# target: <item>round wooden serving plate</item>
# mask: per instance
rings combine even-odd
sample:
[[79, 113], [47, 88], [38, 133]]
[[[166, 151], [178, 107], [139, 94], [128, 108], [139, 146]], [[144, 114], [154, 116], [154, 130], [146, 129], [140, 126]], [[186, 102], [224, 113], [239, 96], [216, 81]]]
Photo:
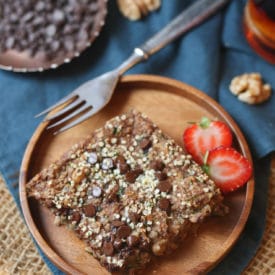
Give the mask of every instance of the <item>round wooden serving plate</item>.
[[[32, 199], [28, 199], [26, 195], [25, 184], [40, 170], [59, 158], [69, 148], [95, 129], [101, 127], [107, 120], [132, 108], [136, 109], [146, 114], [167, 134], [176, 140], [178, 144], [182, 145], [182, 133], [190, 121], [197, 121], [203, 116], [214, 118], [224, 121], [230, 126], [235, 137], [235, 147], [240, 151], [252, 162], [248, 146], [242, 133], [231, 117], [213, 100], [203, 93], [192, 87], [183, 83], [163, 77], [142, 75], [123, 76], [110, 103], [98, 114], [79, 125], [61, 134], [54, 136], [52, 131], [44, 130], [48, 123], [43, 123], [38, 127], [30, 141], [25, 153], [22, 164], [20, 178], [20, 198], [23, 211], [27, 224], [34, 238], [50, 260], [62, 270], [70, 274], [109, 274], [93, 257], [84, 250], [85, 245], [73, 233], [64, 226], [58, 227], [53, 224], [54, 217], [48, 210]], [[230, 213], [224, 217], [211, 217], [201, 226], [196, 237], [192, 236], [176, 251], [169, 257], [161, 257], [153, 261], [142, 274], [194, 274], [207, 272], [217, 264], [227, 253], [232, 247], [243, 229], [249, 215], [254, 191], [254, 179], [252, 178], [247, 185], [238, 191], [226, 196], [225, 201], [230, 208]]]

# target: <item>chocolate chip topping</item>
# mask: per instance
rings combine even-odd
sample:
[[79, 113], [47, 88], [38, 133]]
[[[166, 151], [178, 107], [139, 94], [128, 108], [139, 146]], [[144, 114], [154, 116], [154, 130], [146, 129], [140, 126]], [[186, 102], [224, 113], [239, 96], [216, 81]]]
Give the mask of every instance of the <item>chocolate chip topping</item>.
[[126, 159], [121, 155], [118, 155], [115, 160], [115, 164], [118, 165], [119, 164], [126, 163]]
[[132, 170], [126, 173], [125, 177], [127, 182], [134, 183], [136, 179], [139, 175], [143, 173], [143, 170], [138, 168], [134, 170]]
[[47, 199], [46, 201], [45, 199], [45, 203], [46, 207], [50, 208], [50, 207], [54, 206], [54, 204], [52, 200], [51, 199]]
[[[54, 58], [60, 53], [65, 53], [82, 50], [89, 41], [91, 36], [95, 20], [95, 13], [100, 9], [96, 0], [78, 1], [63, 1], [49, 0], [45, 1], [39, 0], [34, 1], [24, 0], [13, 0], [13, 1], [0, 2], [0, 53], [9, 50], [24, 51], [29, 50], [30, 56], [39, 56], [49, 60]], [[94, 5], [94, 10], [89, 9]], [[85, 12], [77, 12], [82, 9]], [[68, 48], [67, 44], [71, 44]]]
[[159, 208], [164, 211], [168, 212], [170, 208], [170, 201], [166, 198], [161, 198], [158, 203]]
[[116, 250], [120, 250], [123, 246], [123, 243], [121, 239], [115, 239], [113, 245]]
[[97, 198], [101, 196], [102, 193], [102, 189], [100, 187], [96, 186], [94, 186], [92, 190], [92, 195]]
[[126, 160], [123, 156], [119, 155], [119, 157], [118, 155], [115, 161], [116, 167], [120, 170], [120, 174], [124, 174], [128, 172], [130, 168], [126, 161]]
[[89, 204], [84, 206], [83, 209], [84, 213], [87, 217], [91, 217], [95, 216], [96, 212], [96, 210], [95, 206], [91, 203]]
[[119, 220], [115, 220], [113, 221], [112, 221], [111, 225], [114, 227], [119, 227], [124, 225], [124, 222], [123, 222]]
[[107, 170], [113, 168], [113, 160], [110, 158], [105, 158], [104, 160], [103, 158], [102, 164], [101, 166], [103, 170]]
[[95, 164], [97, 162], [98, 158], [97, 154], [94, 152], [93, 152], [89, 153], [89, 155], [87, 161], [91, 164]]
[[107, 194], [107, 198], [108, 202], [113, 202], [118, 200], [118, 194], [117, 194], [119, 190], [119, 186], [117, 183], [110, 191], [108, 195]]
[[160, 160], [155, 160], [151, 162], [151, 168], [155, 170], [156, 171], [161, 171], [165, 168], [165, 164]]
[[127, 243], [129, 247], [133, 247], [137, 246], [139, 242], [139, 238], [137, 236], [131, 235], [127, 237]]
[[168, 176], [167, 175], [165, 172], [161, 171], [157, 171], [156, 173], [155, 171], [155, 175], [156, 177], [159, 181], [166, 180]]
[[112, 243], [110, 242], [104, 242], [103, 247], [103, 251], [106, 256], [112, 256], [114, 252], [114, 248]]
[[162, 192], [167, 192], [167, 193], [171, 191], [172, 187], [172, 185], [169, 180], [163, 180], [165, 181], [162, 181], [158, 184], [157, 188]]
[[120, 174], [126, 174], [130, 169], [129, 165], [126, 163], [121, 164], [119, 166]]
[[130, 212], [129, 214], [129, 218], [132, 222], [137, 223], [139, 220], [141, 215], [137, 213], [133, 212]]
[[139, 248], [140, 246], [141, 250], [148, 251], [150, 250], [150, 245], [149, 241], [148, 241], [144, 239], [142, 239], [139, 243]]
[[149, 149], [152, 145], [152, 143], [150, 139], [149, 138], [145, 138], [141, 140], [140, 145], [141, 149], [145, 151]]
[[81, 219], [81, 215], [80, 214], [77, 210], [76, 212], [73, 212], [71, 220], [77, 222], [75, 223], [79, 223]]
[[117, 237], [121, 239], [126, 238], [131, 234], [132, 230], [128, 225], [123, 225], [119, 227], [117, 231]]

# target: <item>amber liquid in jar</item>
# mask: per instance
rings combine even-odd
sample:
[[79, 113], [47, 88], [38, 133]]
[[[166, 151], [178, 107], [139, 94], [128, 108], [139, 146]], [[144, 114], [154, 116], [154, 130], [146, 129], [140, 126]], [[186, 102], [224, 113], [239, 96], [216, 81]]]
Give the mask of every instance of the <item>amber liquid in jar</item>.
[[265, 59], [270, 62], [275, 64], [275, 0], [248, 0], [245, 8], [244, 21], [244, 27], [245, 35], [249, 43], [256, 52]]

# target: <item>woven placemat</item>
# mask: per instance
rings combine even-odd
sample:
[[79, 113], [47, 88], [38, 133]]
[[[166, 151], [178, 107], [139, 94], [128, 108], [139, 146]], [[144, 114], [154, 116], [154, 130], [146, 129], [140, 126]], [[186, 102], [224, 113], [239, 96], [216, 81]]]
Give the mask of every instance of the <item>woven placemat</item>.
[[23, 220], [15, 202], [8, 190], [2, 178], [0, 178], [0, 256], [0, 275], [21, 274], [38, 274], [47, 275], [51, 273], [39, 254], [32, 240], [29, 232]]
[[271, 169], [271, 173], [269, 181], [269, 190], [267, 215], [267, 219], [265, 232], [262, 241], [261, 245], [255, 256], [250, 263], [246, 269], [243, 273], [245, 275], [256, 274], [254, 275], [263, 274], [275, 274], [275, 153], [272, 158]]
[[[51, 273], [39, 254], [33, 242], [26, 226], [15, 203], [6, 186], [2, 178], [0, 176], [0, 256], [0, 275], [13, 274], [43, 274], [47, 275]], [[275, 249], [275, 155], [272, 161], [272, 163], [269, 192], [267, 218], [266, 228], [260, 248], [257, 253], [243, 273], [244, 275], [253, 274], [275, 274], [275, 257], [274, 253]]]

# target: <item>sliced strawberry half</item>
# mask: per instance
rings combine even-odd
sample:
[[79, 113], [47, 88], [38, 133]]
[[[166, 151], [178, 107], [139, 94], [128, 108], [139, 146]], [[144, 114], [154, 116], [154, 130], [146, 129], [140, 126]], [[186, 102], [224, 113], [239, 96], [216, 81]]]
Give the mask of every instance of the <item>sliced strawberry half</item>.
[[193, 156], [194, 160], [200, 164], [203, 164], [203, 159], [207, 151], [209, 151], [220, 146], [230, 147], [232, 143], [232, 134], [230, 129], [224, 122], [218, 121], [212, 121], [205, 117], [203, 117], [200, 122], [201, 123], [194, 124], [189, 127], [184, 131], [183, 138], [185, 148], [187, 152]]
[[249, 180], [252, 174], [252, 167], [250, 163], [246, 158], [233, 148], [224, 147], [221, 147], [211, 150], [206, 157], [206, 162], [203, 166], [203, 168], [209, 175], [224, 194], [233, 191], [242, 186]]

